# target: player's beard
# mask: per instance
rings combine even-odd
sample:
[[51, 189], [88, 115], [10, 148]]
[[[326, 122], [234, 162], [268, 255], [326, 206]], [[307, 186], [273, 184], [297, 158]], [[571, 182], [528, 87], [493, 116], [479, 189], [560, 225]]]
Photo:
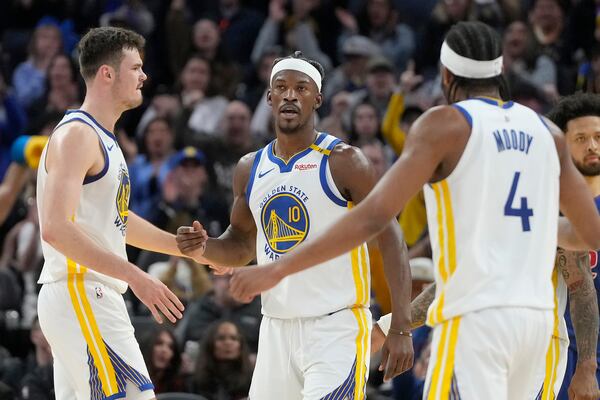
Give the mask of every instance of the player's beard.
[[577, 161], [575, 161], [575, 165], [576, 167], [583, 176], [590, 177], [596, 176], [600, 175], [600, 162], [595, 164], [590, 165], [586, 165], [585, 163]]
[[284, 134], [293, 134], [301, 130], [307, 124], [307, 120], [303, 120], [297, 119], [299, 120], [295, 121], [288, 122], [284, 120], [277, 120], [277, 125], [279, 129], [280, 132]]

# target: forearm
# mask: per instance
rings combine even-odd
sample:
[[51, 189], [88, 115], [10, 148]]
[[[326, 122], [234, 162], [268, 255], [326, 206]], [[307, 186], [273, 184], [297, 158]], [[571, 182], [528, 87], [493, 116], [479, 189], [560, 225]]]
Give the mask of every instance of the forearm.
[[406, 243], [404, 242], [402, 233], [397, 223], [394, 219], [385, 230], [378, 236], [378, 241], [382, 254], [385, 275], [389, 286], [392, 303], [392, 316], [391, 327], [395, 329], [408, 330], [411, 324], [410, 313], [410, 305], [412, 284]]
[[61, 221], [46, 222], [48, 223], [42, 227], [42, 238], [59, 252], [63, 254], [72, 262], [106, 275], [131, 283], [137, 273], [142, 271], [124, 259], [100, 246], [93, 240], [74, 222], [65, 220]]
[[287, 254], [281, 258], [277, 268], [280, 274], [284, 277], [324, 262], [343, 254], [371, 239], [387, 225], [387, 218], [384, 219], [370, 212], [369, 207], [363, 202], [354, 209], [328, 228], [315, 240], [310, 240], [299, 245], [294, 251]]
[[578, 282], [575, 282], [569, 286], [569, 294], [571, 318], [573, 325], [576, 339], [578, 356], [578, 364], [593, 362], [594, 368], [596, 365], [596, 356], [599, 328], [599, 319], [597, 297], [591, 275]]
[[0, 186], [0, 224], [2, 224], [11, 210], [14, 203], [21, 192], [28, 178], [28, 168], [12, 162], [9, 167]]
[[[245, 266], [255, 258], [255, 240], [251, 240], [256, 236], [247, 234], [238, 234], [234, 232], [230, 226], [219, 238], [209, 238], [204, 252], [203, 259], [195, 261], [200, 263], [219, 266], [234, 267]], [[249, 236], [253, 237], [249, 241]]]
[[431, 304], [435, 298], [436, 287], [435, 282], [426, 288], [412, 301], [411, 306], [411, 328], [415, 329], [424, 325], [426, 321], [427, 317], [427, 312]]
[[[426, 320], [428, 308], [435, 298], [435, 284], [431, 284], [412, 301], [410, 313], [411, 313], [411, 322], [410, 329], [413, 330], [424, 325]], [[384, 334], [387, 335], [392, 324], [392, 314], [387, 314], [380, 318], [377, 323]]]
[[162, 230], [137, 215], [129, 210], [127, 225], [127, 231], [126, 240], [127, 244], [138, 248], [164, 254], [179, 256], [185, 256], [178, 250], [175, 235]]

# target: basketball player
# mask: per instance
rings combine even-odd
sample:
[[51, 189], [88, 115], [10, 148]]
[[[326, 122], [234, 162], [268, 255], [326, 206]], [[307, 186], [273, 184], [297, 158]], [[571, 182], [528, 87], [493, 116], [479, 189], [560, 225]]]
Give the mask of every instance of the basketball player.
[[[555, 356], [547, 359], [554, 362], [556, 373], [552, 376], [546, 376], [541, 399], [598, 399], [600, 395], [598, 385], [600, 374], [597, 369], [597, 363], [600, 358], [600, 347], [598, 309], [598, 299], [600, 287], [600, 279], [596, 270], [598, 263], [599, 252], [575, 252], [558, 249], [557, 265], [561, 270], [557, 289], [558, 315], [565, 315], [566, 326], [561, 320], [557, 333], [550, 344], [555, 346]], [[600, 212], [600, 99], [597, 95], [587, 94], [576, 94], [562, 99], [549, 114], [549, 118], [561, 129], [565, 132], [569, 152], [577, 168], [583, 176], [594, 197], [596, 206]], [[569, 308], [567, 308], [567, 291]]]
[[[199, 223], [194, 222], [194, 228], [180, 227], [177, 238], [182, 252], [207, 265], [243, 266], [255, 258], [262, 264], [294, 252], [299, 244], [323, 231], [337, 218], [345, 214], [352, 205], [360, 202], [374, 185], [375, 175], [365, 155], [356, 148], [343, 144], [333, 136], [314, 130], [314, 112], [322, 103], [321, 86], [324, 70], [316, 61], [305, 59], [298, 51], [292, 56], [274, 60], [267, 99], [275, 121], [276, 139], [263, 149], [243, 157], [236, 167], [233, 181], [234, 201], [230, 225], [223, 236], [204, 242]], [[359, 243], [354, 249], [314, 268], [287, 278], [262, 295], [262, 319], [259, 337], [258, 353], [249, 396], [253, 400], [271, 400], [364, 399], [368, 371], [371, 316], [368, 309], [370, 288], [368, 251], [365, 244]], [[390, 355], [386, 373], [387, 379], [411, 367], [413, 354], [409, 330], [410, 278], [405, 248], [397, 223], [390, 217], [378, 241], [383, 255], [387, 278], [393, 294], [393, 308], [397, 314], [391, 326], [404, 334], [391, 337], [385, 348]]]
[[[598, 330], [598, 301], [600, 282], [596, 271], [592, 274], [598, 264], [598, 253], [568, 251], [558, 248], [552, 280], [556, 291], [555, 323], [545, 365], [541, 373], [542, 389], [539, 396], [542, 400], [559, 398], [565, 399], [594, 400], [599, 398], [597, 360], [600, 353]], [[566, 135], [568, 149], [578, 170], [583, 174], [588, 185], [595, 197], [596, 206], [600, 208], [600, 99], [597, 95], [583, 94], [564, 97], [548, 116]], [[427, 310], [435, 296], [435, 285], [431, 285], [412, 302], [411, 309], [412, 328], [417, 328], [425, 323]], [[377, 350], [382, 345], [389, 322], [388, 317], [384, 317], [373, 327], [372, 342], [372, 351]], [[567, 310], [567, 293], [570, 306]]]
[[157, 322], [163, 322], [159, 312], [173, 322], [182, 317], [183, 306], [174, 294], [164, 285], [127, 261], [125, 244], [163, 253], [180, 255], [173, 236], [153, 226], [128, 210], [130, 186], [126, 163], [112, 130], [123, 111], [139, 106], [142, 100], [141, 88], [146, 78], [142, 68], [141, 54], [145, 40], [134, 32], [117, 28], [97, 28], [90, 31], [82, 38], [78, 46], [80, 69], [85, 81], [87, 91], [81, 109], [68, 111], [51, 136], [42, 154], [38, 170], [37, 191], [42, 247], [45, 262], [39, 281], [43, 285], [39, 294], [38, 309], [40, 325], [51, 346], [54, 357], [54, 376], [57, 399], [154, 399], [153, 388], [130, 322], [122, 295], [129, 285], [134, 293], [150, 310]]
[[432, 355], [426, 379], [424, 399], [530, 399], [537, 395], [539, 388], [535, 365], [543, 365], [552, 330], [553, 289], [551, 279], [556, 246], [559, 204], [581, 238], [592, 248], [600, 247], [600, 221], [589, 191], [570, 158], [562, 132], [553, 124], [527, 107], [508, 101], [502, 71], [502, 43], [496, 31], [481, 22], [460, 22], [449, 31], [441, 50], [441, 69], [443, 89], [449, 106], [436, 107], [423, 114], [412, 126], [403, 154], [364, 201], [318, 236], [271, 264], [234, 271], [231, 289], [236, 298], [247, 299], [269, 288], [283, 279], [340, 254], [378, 233], [385, 222], [400, 211], [408, 199], [424, 185], [429, 227], [435, 264], [436, 295], [428, 313], [427, 324], [433, 327]]

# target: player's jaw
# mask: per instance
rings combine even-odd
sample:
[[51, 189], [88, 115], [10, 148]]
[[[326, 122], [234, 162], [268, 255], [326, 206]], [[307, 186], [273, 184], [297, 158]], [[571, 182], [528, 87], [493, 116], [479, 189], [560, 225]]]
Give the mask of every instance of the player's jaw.
[[582, 175], [587, 176], [596, 176], [600, 175], [600, 155], [596, 152], [588, 152], [583, 158], [582, 160], [575, 160], [575, 165]]
[[277, 112], [276, 119], [279, 130], [283, 133], [293, 133], [299, 130], [304, 126], [306, 117], [303, 115], [301, 106], [299, 104], [289, 103], [285, 103], [279, 107]]

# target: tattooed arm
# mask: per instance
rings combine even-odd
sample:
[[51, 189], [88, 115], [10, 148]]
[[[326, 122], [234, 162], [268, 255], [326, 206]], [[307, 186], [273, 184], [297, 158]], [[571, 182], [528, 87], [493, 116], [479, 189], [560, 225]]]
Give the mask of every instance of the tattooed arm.
[[596, 354], [598, 335], [599, 319], [597, 297], [591, 272], [588, 252], [572, 252], [559, 248], [556, 257], [556, 265], [567, 284], [570, 307], [571, 318], [574, 328], [577, 345], [578, 359], [575, 372], [569, 388], [569, 398], [597, 399], [600, 394], [595, 376], [597, 367]]
[[[424, 325], [427, 317], [427, 313], [428, 309], [435, 297], [436, 284], [434, 283], [424, 289], [411, 303], [411, 330], [418, 328]], [[374, 325], [372, 333], [371, 350], [373, 354], [381, 348], [389, 330], [391, 322], [391, 314], [387, 314], [380, 318], [378, 322]]]
[[411, 303], [411, 329], [415, 329], [424, 325], [427, 317], [427, 312], [429, 307], [433, 301], [435, 297], [436, 285], [433, 283], [424, 289]]

